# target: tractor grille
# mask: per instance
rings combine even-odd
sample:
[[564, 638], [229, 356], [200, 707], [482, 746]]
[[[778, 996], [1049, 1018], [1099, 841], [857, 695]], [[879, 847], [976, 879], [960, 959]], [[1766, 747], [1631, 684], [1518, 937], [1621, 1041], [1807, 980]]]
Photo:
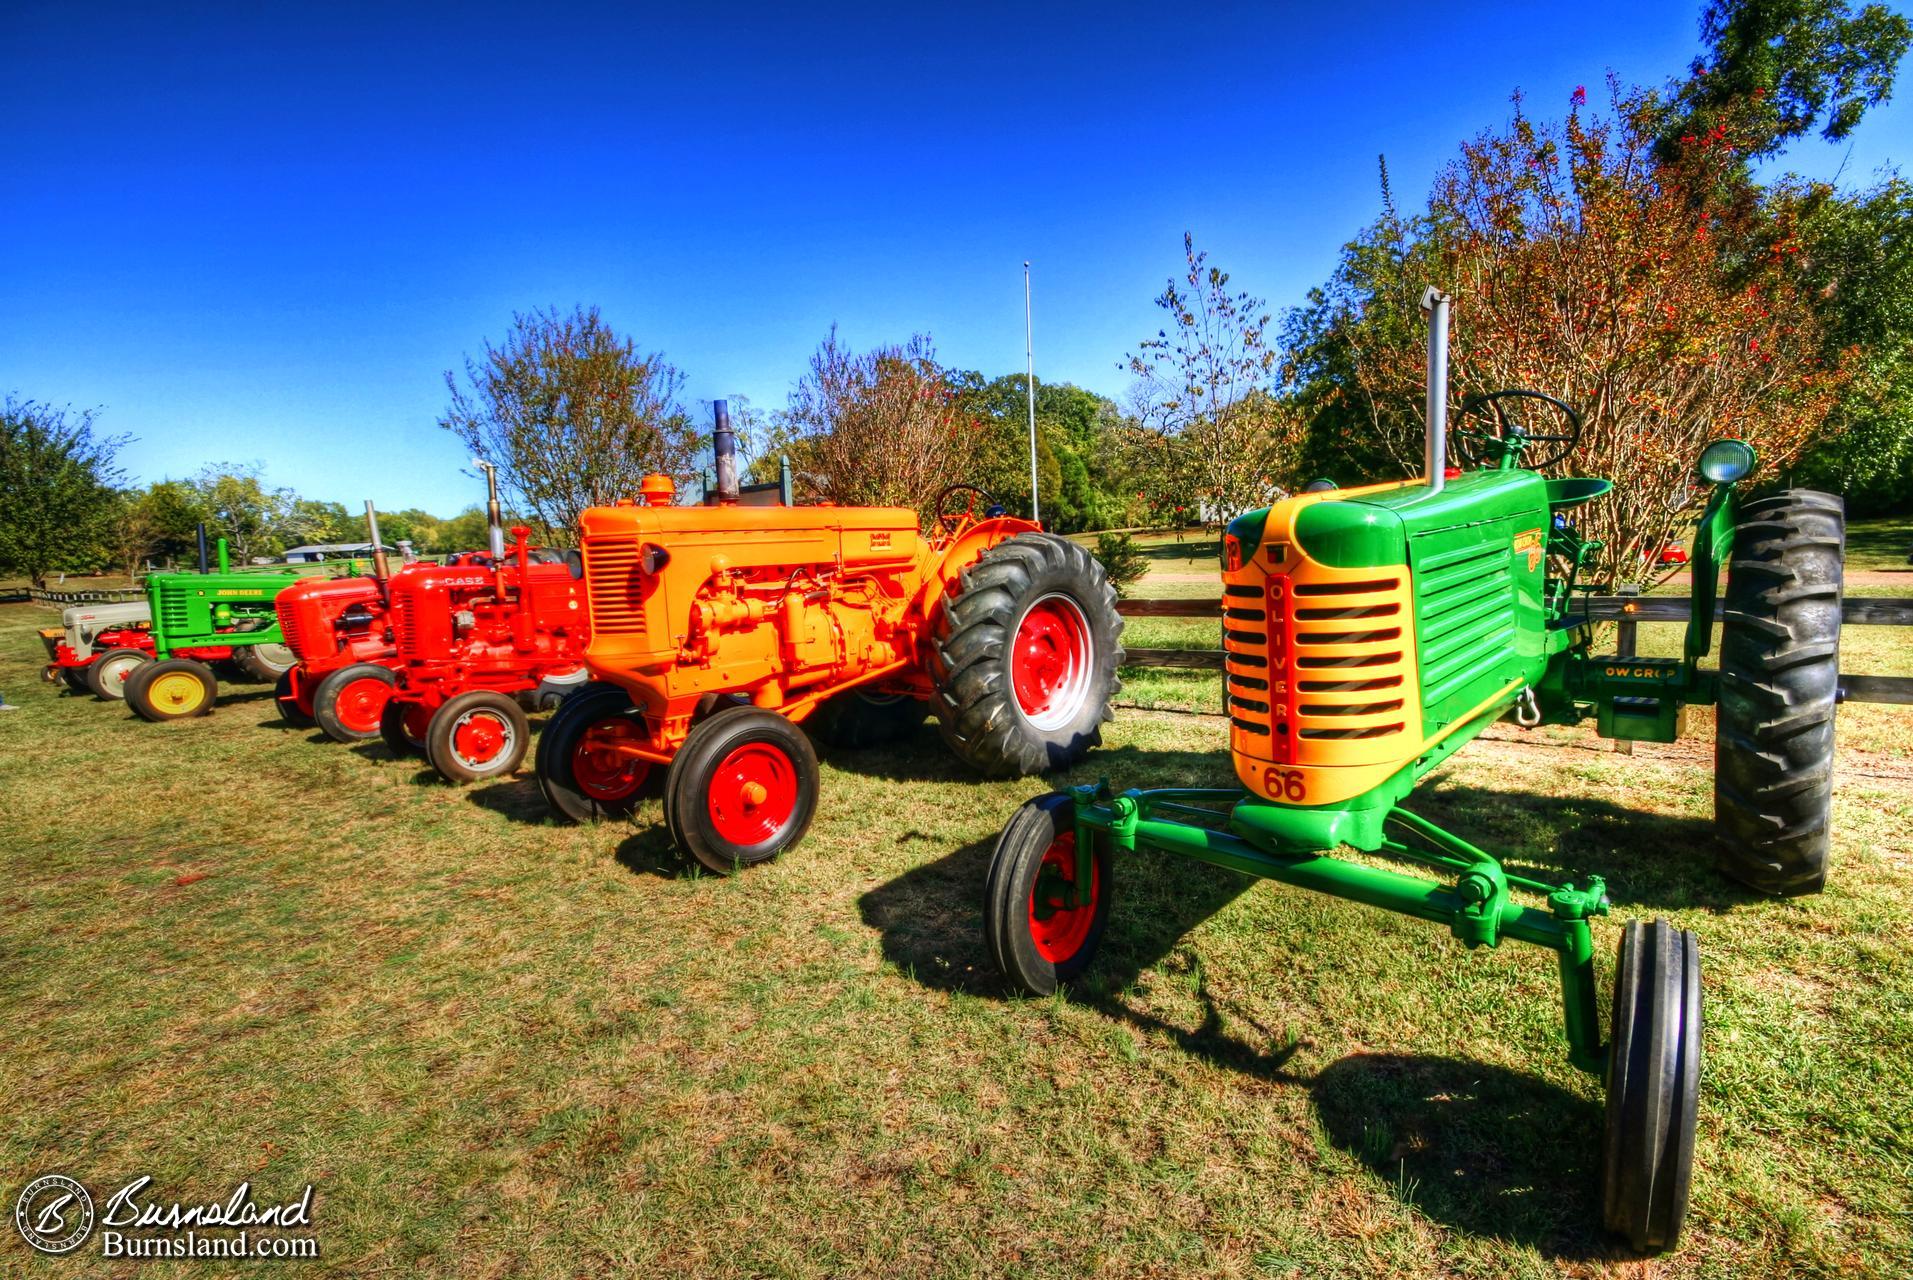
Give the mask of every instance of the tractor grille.
[[415, 658], [417, 646], [414, 623], [414, 608], [407, 592], [396, 582], [391, 590], [387, 611], [387, 620], [392, 629], [395, 651], [400, 658]]
[[645, 633], [642, 591], [641, 548], [635, 541], [586, 539], [584, 555], [593, 636], [610, 635], [637, 636]]
[[182, 590], [162, 587], [157, 593], [159, 597], [159, 623], [170, 636], [182, 636], [192, 630], [192, 613], [190, 605]]
[[1362, 760], [1400, 749], [1394, 738], [1419, 730], [1408, 653], [1408, 598], [1401, 570], [1384, 569], [1357, 578], [1301, 560], [1289, 574], [1273, 576], [1258, 585], [1235, 583], [1225, 585], [1224, 614], [1225, 679], [1230, 722], [1244, 736], [1237, 744], [1255, 756], [1290, 763], [1350, 763], [1350, 744], [1360, 744]]
[[1422, 697], [1431, 712], [1446, 699], [1464, 691], [1480, 675], [1483, 656], [1513, 653], [1516, 636], [1515, 591], [1510, 540], [1504, 537], [1419, 558], [1416, 564], [1417, 616]]
[[308, 651], [306, 644], [308, 638], [300, 625], [299, 608], [288, 604], [275, 604], [275, 610], [285, 643], [302, 662], [318, 656]]

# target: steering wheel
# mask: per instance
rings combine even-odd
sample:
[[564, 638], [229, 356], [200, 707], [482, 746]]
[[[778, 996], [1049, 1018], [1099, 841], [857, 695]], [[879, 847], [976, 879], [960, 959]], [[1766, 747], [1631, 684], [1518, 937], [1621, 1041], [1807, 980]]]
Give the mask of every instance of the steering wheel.
[[[997, 503], [991, 494], [977, 486], [968, 484], [953, 484], [943, 489], [937, 496], [933, 507], [935, 524], [947, 530], [954, 530], [964, 521], [975, 521], [978, 498], [982, 499], [983, 507], [986, 512]], [[952, 496], [964, 493], [969, 495], [968, 504], [961, 510], [950, 509], [946, 505]]]
[[[1522, 468], [1538, 470], [1562, 461], [1580, 442], [1583, 426], [1580, 413], [1563, 401], [1545, 393], [1523, 389], [1507, 389], [1470, 395], [1461, 404], [1458, 415], [1462, 420], [1477, 419], [1480, 426], [1454, 426], [1450, 432], [1458, 456], [1469, 465], [1495, 463], [1512, 454]], [[1562, 419], [1562, 428], [1550, 433], [1528, 431], [1519, 420], [1523, 402], [1536, 402], [1555, 411]], [[1541, 457], [1526, 457], [1519, 452], [1543, 445]]]

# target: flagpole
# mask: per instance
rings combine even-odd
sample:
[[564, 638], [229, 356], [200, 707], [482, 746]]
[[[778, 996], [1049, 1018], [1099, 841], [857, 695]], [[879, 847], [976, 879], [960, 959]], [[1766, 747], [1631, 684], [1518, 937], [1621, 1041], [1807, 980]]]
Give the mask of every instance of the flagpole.
[[1040, 511], [1038, 503], [1038, 476], [1033, 361], [1033, 329], [1031, 305], [1030, 262], [1024, 261], [1025, 288], [1026, 334], [1026, 381], [1028, 397], [1028, 424], [1030, 452], [1031, 498], [1032, 520], [1040, 522]]

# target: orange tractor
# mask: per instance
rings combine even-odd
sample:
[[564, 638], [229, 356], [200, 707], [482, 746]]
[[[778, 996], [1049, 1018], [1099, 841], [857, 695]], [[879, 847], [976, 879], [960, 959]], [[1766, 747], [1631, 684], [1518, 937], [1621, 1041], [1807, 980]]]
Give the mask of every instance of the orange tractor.
[[1006, 513], [981, 489], [959, 484], [941, 493], [927, 534], [912, 509], [741, 504], [728, 413], [717, 403], [715, 506], [677, 506], [669, 477], [647, 477], [640, 500], [584, 511], [580, 525], [590, 640], [585, 655], [593, 680], [566, 698], [541, 734], [536, 769], [551, 812], [571, 822], [627, 812], [660, 769], [665, 822], [677, 847], [717, 873], [769, 859], [800, 840], [813, 818], [820, 780], [816, 758], [802, 724], [831, 745], [868, 746], [905, 734], [934, 711], [948, 746], [983, 774], [1014, 777], [1070, 764], [1099, 741], [1122, 654], [1114, 594], [1099, 563], [1080, 546]]

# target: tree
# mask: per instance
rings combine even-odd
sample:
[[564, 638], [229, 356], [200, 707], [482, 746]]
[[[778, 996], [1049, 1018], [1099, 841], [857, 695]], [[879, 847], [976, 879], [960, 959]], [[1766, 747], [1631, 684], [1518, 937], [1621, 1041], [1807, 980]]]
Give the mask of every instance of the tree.
[[834, 501], [847, 505], [906, 506], [926, 515], [937, 493], [947, 484], [971, 481], [971, 464], [979, 453], [982, 424], [968, 413], [962, 396], [937, 362], [930, 337], [916, 334], [907, 343], [856, 354], [840, 343], [834, 324], [790, 395], [787, 407], [777, 418], [774, 445], [792, 454], [793, 468], [808, 475]]
[[208, 465], [191, 481], [209, 528], [209, 536], [225, 538], [233, 562], [243, 564], [256, 557], [271, 556], [301, 542], [312, 529], [297, 514], [298, 497], [290, 488], [267, 489], [258, 466], [225, 463]]
[[1207, 252], [1194, 249], [1192, 236], [1184, 234], [1185, 269], [1180, 279], [1171, 278], [1155, 304], [1170, 316], [1169, 326], [1140, 343], [1126, 364], [1139, 383], [1138, 403], [1145, 423], [1156, 432], [1158, 444], [1150, 469], [1178, 492], [1199, 496], [1205, 520], [1223, 520], [1270, 500], [1291, 464], [1287, 414], [1268, 390], [1277, 357], [1268, 340], [1270, 318], [1259, 299], [1229, 289], [1230, 275], [1209, 263]]
[[195, 553], [197, 525], [207, 518], [199, 493], [189, 482], [162, 479], [144, 489], [126, 492], [116, 536], [117, 557], [130, 582], [137, 576], [142, 565], [151, 557], [167, 564]]
[[117, 487], [123, 477], [115, 458], [129, 437], [96, 437], [93, 411], [74, 413], [10, 395], [0, 405], [0, 572], [25, 574], [35, 587], [44, 587], [48, 574], [56, 570], [88, 570], [103, 566], [111, 558], [122, 502]]
[[1830, 358], [1844, 352], [1851, 378], [1829, 420], [1830, 436], [1806, 456], [1795, 475], [1800, 482], [1842, 493], [1852, 514], [1902, 513], [1913, 506], [1913, 184], [1895, 175], [1864, 192], [1844, 196], [1825, 185], [1788, 180], [1775, 191], [1782, 218], [1797, 226], [1804, 283], [1826, 329], [1823, 347]]
[[1846, 0], [1713, 0], [1702, 14], [1701, 31], [1709, 52], [1693, 62], [1688, 79], [1676, 86], [1660, 131], [1663, 157], [1733, 131], [1742, 157], [1753, 159], [1774, 154], [1819, 124], [1823, 139], [1836, 143], [1850, 134], [1867, 110], [1890, 99], [1896, 67], [1913, 37], [1907, 18], [1875, 3], [1856, 9]]
[[[1607, 543], [1597, 581], [1640, 573], [1663, 544], [1696, 514], [1691, 471], [1703, 443], [1726, 435], [1747, 439], [1760, 453], [1764, 475], [1776, 475], [1821, 433], [1843, 378], [1826, 357], [1818, 319], [1799, 277], [1797, 241], [1786, 223], [1767, 217], [1721, 176], [1740, 161], [1731, 136], [1657, 163], [1655, 145], [1658, 104], [1651, 95], [1614, 87], [1607, 118], [1584, 119], [1578, 99], [1563, 126], [1538, 125], [1517, 105], [1509, 128], [1477, 137], [1437, 181], [1426, 232], [1431, 274], [1456, 297], [1451, 353], [1452, 396], [1513, 386], [1544, 391], [1580, 408], [1585, 422], [1582, 445], [1562, 469], [1614, 479], [1615, 491], [1577, 514], [1582, 533]], [[1425, 368], [1419, 318], [1404, 312], [1402, 298], [1376, 295], [1354, 317], [1348, 343], [1365, 381], [1402, 406], [1419, 405]], [[1416, 334], [1362, 345], [1363, 335]], [[1419, 415], [1394, 420], [1396, 433], [1412, 421], [1419, 437]], [[1410, 447], [1404, 437], [1391, 446], [1399, 456]]]
[[692, 472], [698, 435], [678, 398], [686, 378], [659, 353], [641, 353], [632, 340], [618, 336], [594, 308], [581, 307], [562, 317], [556, 310], [517, 314], [502, 345], [487, 344], [483, 358], [464, 363], [469, 390], [461, 389], [453, 371], [444, 376], [452, 402], [439, 422], [480, 458], [495, 465], [506, 495], [533, 514], [548, 538], [566, 535], [576, 528], [580, 511], [636, 495], [642, 475], [663, 471], [684, 483]]

